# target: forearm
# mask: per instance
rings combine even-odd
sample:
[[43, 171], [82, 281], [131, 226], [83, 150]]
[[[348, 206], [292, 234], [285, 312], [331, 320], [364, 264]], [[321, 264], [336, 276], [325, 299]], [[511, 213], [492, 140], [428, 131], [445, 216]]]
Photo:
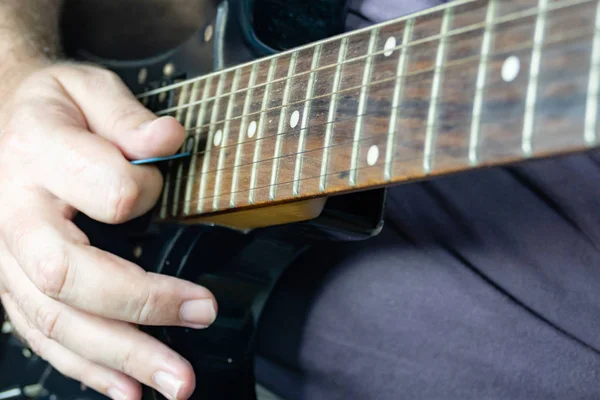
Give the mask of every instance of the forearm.
[[52, 61], [59, 57], [61, 52], [59, 26], [60, 13], [63, 0], [0, 0], [0, 71], [4, 81], [2, 86], [6, 87], [12, 80], [16, 80], [31, 69]]

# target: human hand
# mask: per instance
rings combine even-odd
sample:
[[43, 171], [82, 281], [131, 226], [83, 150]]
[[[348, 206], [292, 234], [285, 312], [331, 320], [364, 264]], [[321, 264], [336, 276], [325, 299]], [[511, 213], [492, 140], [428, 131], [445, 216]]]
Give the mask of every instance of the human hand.
[[216, 301], [209, 291], [190, 282], [146, 272], [134, 264], [91, 246], [87, 238], [71, 221], [78, 211], [104, 223], [117, 224], [146, 213], [158, 201], [163, 179], [156, 167], [131, 165], [127, 160], [172, 155], [182, 144], [185, 133], [182, 126], [171, 117], [157, 118], [137, 101], [115, 74], [95, 67], [63, 64], [37, 68], [12, 89], [4, 93], [0, 116], [0, 298], [16, 329], [34, 351], [65, 375], [115, 399], [140, 399], [140, 383], [153, 387], [170, 399], [187, 399], [195, 389], [195, 375], [189, 363], [162, 343], [138, 330], [135, 325], [183, 326], [197, 328], [210, 325], [216, 317]]

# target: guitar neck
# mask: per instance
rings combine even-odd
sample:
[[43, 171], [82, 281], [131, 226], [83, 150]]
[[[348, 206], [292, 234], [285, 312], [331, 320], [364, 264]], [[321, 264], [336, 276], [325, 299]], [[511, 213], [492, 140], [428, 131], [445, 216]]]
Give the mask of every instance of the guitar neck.
[[178, 219], [366, 189], [455, 172], [590, 149], [598, 145], [598, 98], [600, 83], [600, 9], [598, 0], [459, 0], [443, 6], [245, 64], [139, 95], [145, 104], [155, 101], [164, 106], [156, 111], [158, 115], [173, 115], [185, 126], [188, 137], [181, 150], [193, 152], [191, 159], [172, 163], [166, 176], [159, 220]]

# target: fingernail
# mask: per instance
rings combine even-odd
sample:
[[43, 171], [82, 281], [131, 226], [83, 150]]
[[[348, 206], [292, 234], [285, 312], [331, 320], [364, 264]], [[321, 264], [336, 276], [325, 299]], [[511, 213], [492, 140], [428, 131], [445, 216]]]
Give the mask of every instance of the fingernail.
[[206, 299], [201, 300], [191, 300], [183, 303], [180, 309], [180, 317], [183, 322], [194, 325], [195, 327], [204, 328], [213, 323], [216, 318], [216, 313], [213, 301]]
[[160, 387], [162, 392], [166, 395], [172, 399], [177, 399], [178, 394], [183, 382], [177, 379], [172, 375], [168, 373], [162, 371], [155, 374], [153, 378], [154, 383]]
[[117, 388], [110, 388], [107, 393], [110, 398], [114, 400], [127, 400], [127, 396]]

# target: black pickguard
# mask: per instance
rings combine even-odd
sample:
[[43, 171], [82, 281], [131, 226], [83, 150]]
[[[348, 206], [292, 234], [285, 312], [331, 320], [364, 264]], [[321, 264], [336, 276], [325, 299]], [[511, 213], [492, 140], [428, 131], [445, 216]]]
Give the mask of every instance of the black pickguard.
[[[99, 224], [83, 216], [78, 216], [77, 223], [88, 235], [92, 244], [137, 263], [147, 270], [167, 274], [200, 283], [213, 291], [219, 303], [219, 316], [213, 327], [201, 332], [178, 328], [153, 328], [145, 330], [166, 343], [193, 363], [198, 377], [195, 399], [254, 399], [253, 361], [255, 333], [263, 305], [281, 273], [316, 240], [362, 240], [378, 233], [381, 228], [385, 194], [383, 189], [330, 198], [323, 214], [314, 221], [242, 233], [218, 227], [163, 225], [149, 224], [147, 217], [116, 227]], [[103, 59], [81, 48], [68, 49], [74, 58], [94, 62], [116, 71], [135, 93], [166, 85], [177, 79], [185, 79], [244, 62], [288, 48], [325, 38], [344, 31], [346, 0], [315, 1], [308, 5], [305, 0], [282, 1], [264, 0], [204, 0], [209, 10], [200, 30], [190, 40], [171, 50], [148, 59], [126, 61]], [[27, 385], [36, 382], [48, 365], [36, 356], [24, 357], [22, 344], [9, 334], [0, 335], [0, 391], [12, 385]], [[90, 390], [82, 391], [78, 384], [51, 370], [44, 385], [48, 392], [42, 398], [52, 400], [103, 398]], [[163, 73], [166, 64], [175, 65], [175, 74], [167, 77]], [[212, 41], [204, 41], [205, 31], [209, 26], [213, 28]], [[138, 80], [141, 68], [147, 70], [147, 78], [143, 83]], [[148, 389], [144, 398], [163, 398]]]

